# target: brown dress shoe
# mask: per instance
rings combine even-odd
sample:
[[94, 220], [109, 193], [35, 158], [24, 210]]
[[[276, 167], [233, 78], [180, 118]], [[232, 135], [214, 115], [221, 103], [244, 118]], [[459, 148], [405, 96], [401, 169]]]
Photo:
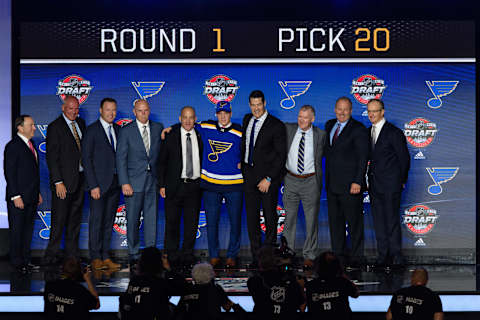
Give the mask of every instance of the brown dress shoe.
[[234, 268], [236, 266], [236, 262], [235, 259], [231, 258], [227, 258], [225, 266], [227, 267], [225, 268]]
[[103, 265], [107, 268], [105, 269], [120, 269], [121, 265], [113, 262], [111, 259], [107, 259], [103, 261]]
[[104, 268], [104, 265], [102, 260], [98, 259], [94, 259], [93, 261], [92, 259], [91, 266], [92, 270], [100, 270]]
[[220, 264], [220, 258], [211, 258], [210, 260], [210, 264], [214, 267], [215, 267]]

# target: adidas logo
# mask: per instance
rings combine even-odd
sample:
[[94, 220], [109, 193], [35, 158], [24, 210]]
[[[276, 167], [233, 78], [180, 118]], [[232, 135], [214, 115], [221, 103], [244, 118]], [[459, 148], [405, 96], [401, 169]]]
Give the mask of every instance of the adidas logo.
[[364, 203], [370, 203], [370, 198], [368, 194], [365, 196], [364, 195], [363, 202]]
[[423, 238], [419, 238], [414, 244], [414, 246], [426, 246], [426, 244], [423, 240]]
[[425, 157], [422, 151], [419, 151], [414, 157], [415, 160], [421, 160], [425, 159]]

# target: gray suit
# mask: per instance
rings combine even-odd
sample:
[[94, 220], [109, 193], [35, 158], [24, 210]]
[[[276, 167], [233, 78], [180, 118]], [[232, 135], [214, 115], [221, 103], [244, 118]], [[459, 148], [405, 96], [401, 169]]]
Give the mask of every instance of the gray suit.
[[149, 121], [150, 131], [150, 152], [147, 154], [136, 120], [121, 129], [119, 135], [116, 156], [116, 160], [119, 185], [130, 184], [134, 192], [132, 196], [125, 198], [127, 221], [127, 240], [130, 260], [138, 259], [140, 242], [139, 239], [139, 232], [140, 214], [143, 209], [143, 218], [145, 247], [155, 246], [156, 242], [157, 213], [158, 201], [158, 187], [157, 162], [159, 155], [161, 142], [160, 135], [164, 125]]
[[[286, 216], [284, 230], [284, 235], [289, 245], [293, 250], [295, 246], [296, 226], [298, 211], [301, 200], [306, 221], [306, 238], [303, 249], [303, 255], [305, 259], [315, 259], [318, 245], [318, 216], [320, 204], [320, 197], [322, 185], [322, 158], [325, 141], [326, 132], [312, 125], [313, 133], [313, 144], [315, 175], [305, 178], [296, 177], [289, 173], [285, 174], [284, 185], [283, 202], [286, 212]], [[287, 135], [287, 150], [290, 151], [291, 146], [298, 128], [298, 124], [294, 123], [286, 123]]]

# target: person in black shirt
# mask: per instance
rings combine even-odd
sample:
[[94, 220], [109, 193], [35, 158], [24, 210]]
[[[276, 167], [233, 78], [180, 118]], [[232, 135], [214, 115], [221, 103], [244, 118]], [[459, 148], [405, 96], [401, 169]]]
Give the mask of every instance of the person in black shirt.
[[284, 270], [280, 270], [281, 260], [276, 253], [274, 247], [268, 246], [259, 249], [258, 255], [260, 272], [248, 279], [247, 286], [255, 304], [253, 312], [256, 319], [287, 319], [291, 320], [298, 319], [299, 315], [298, 310], [304, 311], [304, 292], [294, 275]]
[[[45, 306], [44, 311], [47, 319], [80, 319], [84, 320], [89, 318], [89, 310], [99, 308], [100, 304], [97, 293], [91, 281], [90, 276], [91, 271], [87, 269], [82, 274], [82, 268], [78, 260], [74, 257], [67, 258], [63, 265], [63, 273], [61, 279], [53, 281], [47, 282], [45, 286], [44, 295]], [[83, 278], [87, 284], [88, 290], [79, 283]]]
[[221, 286], [215, 284], [213, 280], [215, 275], [212, 265], [207, 263], [199, 263], [194, 266], [192, 270], [192, 277], [194, 284], [188, 285], [177, 306], [177, 314], [176, 319], [188, 320], [191, 319], [208, 319], [210, 320], [223, 319], [221, 312], [221, 308], [228, 312], [234, 306], [233, 302], [229, 300], [225, 292]]
[[121, 319], [170, 319], [171, 315], [169, 299], [171, 295], [177, 295], [183, 292], [184, 282], [183, 278], [169, 276], [169, 266], [166, 257], [163, 257], [158, 249], [154, 247], [144, 248], [138, 264], [137, 274], [132, 277], [125, 293], [120, 296], [120, 303], [119, 310]]
[[315, 261], [315, 270], [318, 276], [317, 278], [306, 283], [305, 287], [306, 291], [308, 311], [308, 319], [351, 319], [351, 311], [348, 299], [349, 296], [356, 298], [359, 296], [359, 292], [355, 285], [344, 275], [342, 267], [338, 258], [331, 252], [323, 252]]
[[390, 305], [386, 315], [386, 320], [414, 320], [419, 319], [426, 320], [430, 319], [437, 320], [443, 320], [443, 313], [441, 300], [438, 295], [428, 288], [426, 286], [428, 279], [428, 274], [426, 270], [422, 268], [413, 271], [411, 278], [411, 287], [403, 288], [393, 294]]

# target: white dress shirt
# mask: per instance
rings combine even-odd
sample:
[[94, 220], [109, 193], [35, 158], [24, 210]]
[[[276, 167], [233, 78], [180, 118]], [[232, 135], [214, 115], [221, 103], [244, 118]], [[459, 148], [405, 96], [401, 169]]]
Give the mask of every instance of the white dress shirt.
[[[109, 128], [111, 125], [111, 134], [114, 141], [114, 145], [115, 149], [116, 152], [117, 142], [117, 141], [115, 133], [113, 126], [113, 123], [111, 124], [107, 122], [102, 118], [100, 116], [100, 121], [103, 127], [108, 141], [109, 139], [110, 145], [111, 143], [109, 133], [110, 132]], [[143, 131], [143, 128], [142, 129]]]
[[[62, 115], [66, 122], [73, 136], [74, 136], [73, 127], [72, 129], [72, 124], [75, 123], [75, 126], [80, 140], [81, 142], [82, 137], [82, 133], [78, 124], [76, 121], [73, 121], [69, 119], [62, 113]], [[81, 164], [79, 164], [79, 172], [83, 172], [83, 168]], [[54, 184], [59, 184], [64, 182], [62, 181], [59, 181]]]
[[192, 128], [189, 132], [182, 127], [180, 129], [181, 136], [182, 158], [182, 170], [181, 177], [182, 179], [187, 178], [186, 171], [186, 148], [187, 138], [186, 134], [190, 132], [190, 135], [192, 146], [193, 176], [189, 179], [195, 179], [200, 178], [200, 158], [199, 151], [198, 142], [195, 130]]
[[293, 139], [288, 155], [286, 166], [287, 170], [293, 173], [300, 175], [310, 174], [315, 172], [314, 158], [313, 135], [313, 129], [311, 126], [305, 133], [305, 138], [304, 161], [304, 169], [302, 173], [297, 172], [298, 162], [298, 152], [303, 130], [298, 128]]
[[254, 147], [258, 136], [258, 134], [268, 114], [267, 110], [261, 117], [257, 119], [253, 116], [251, 118], [247, 127], [246, 134], [246, 138], [245, 143], [246, 143], [244, 163], [248, 163], [249, 155], [249, 150], [250, 140], [251, 130], [253, 126], [254, 120], [258, 120], [255, 126], [254, 135]]
[[[381, 120], [374, 125], [372, 123], [371, 136], [372, 140], [376, 143], [379, 135], [383, 126], [384, 125], [386, 121], [385, 118], [382, 118]], [[373, 128], [375, 125], [375, 135], [373, 135]]]

